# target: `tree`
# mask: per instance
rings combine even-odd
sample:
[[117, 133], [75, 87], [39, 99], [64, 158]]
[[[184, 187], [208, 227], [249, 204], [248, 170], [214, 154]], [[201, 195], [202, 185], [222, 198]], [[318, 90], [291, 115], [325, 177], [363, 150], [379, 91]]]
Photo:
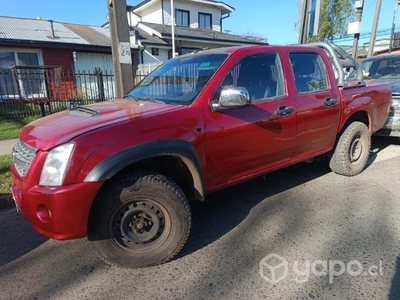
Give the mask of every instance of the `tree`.
[[267, 42], [267, 38], [263, 37], [260, 33], [252, 31], [247, 31], [239, 35], [241, 36], [250, 39], [256, 42]]
[[317, 35], [310, 38], [310, 41], [325, 41], [332, 42], [334, 35], [343, 35], [346, 33], [347, 25], [350, 19], [354, 17], [355, 11], [352, 6], [353, 0], [321, 0], [318, 31]]

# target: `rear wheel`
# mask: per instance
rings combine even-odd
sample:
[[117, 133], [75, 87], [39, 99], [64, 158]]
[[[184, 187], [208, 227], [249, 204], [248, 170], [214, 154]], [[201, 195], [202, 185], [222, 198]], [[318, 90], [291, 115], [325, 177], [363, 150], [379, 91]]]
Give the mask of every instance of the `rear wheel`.
[[109, 264], [132, 268], [137, 268], [160, 264], [168, 261], [180, 251], [186, 241], [189, 234], [191, 223], [191, 214], [188, 200], [179, 186], [172, 180], [162, 175], [144, 173], [129, 176], [113, 182], [99, 194], [91, 213], [88, 235], [89, 240], [100, 257]]
[[347, 176], [353, 176], [359, 174], [364, 169], [369, 157], [371, 142], [370, 135], [367, 127], [364, 123], [358, 122], [352, 122], [344, 131], [340, 137], [332, 155], [329, 166], [335, 173]]

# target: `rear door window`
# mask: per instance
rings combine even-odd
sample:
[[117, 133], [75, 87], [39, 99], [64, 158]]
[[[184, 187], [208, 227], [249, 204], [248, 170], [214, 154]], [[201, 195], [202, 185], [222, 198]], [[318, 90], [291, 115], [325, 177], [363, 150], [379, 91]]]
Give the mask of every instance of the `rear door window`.
[[297, 53], [290, 53], [290, 59], [295, 80], [297, 91], [300, 94], [305, 93], [309, 93], [327, 90], [328, 88], [328, 84], [327, 75], [324, 63], [322, 59], [318, 53], [312, 53], [301, 52]]

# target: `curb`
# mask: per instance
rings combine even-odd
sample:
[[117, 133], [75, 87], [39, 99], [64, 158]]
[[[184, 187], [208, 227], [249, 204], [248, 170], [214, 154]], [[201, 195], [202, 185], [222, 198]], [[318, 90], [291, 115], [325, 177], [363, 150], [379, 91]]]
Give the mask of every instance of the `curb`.
[[10, 208], [16, 205], [15, 204], [11, 195], [12, 194], [1, 194], [0, 197], [0, 209], [9, 208]]

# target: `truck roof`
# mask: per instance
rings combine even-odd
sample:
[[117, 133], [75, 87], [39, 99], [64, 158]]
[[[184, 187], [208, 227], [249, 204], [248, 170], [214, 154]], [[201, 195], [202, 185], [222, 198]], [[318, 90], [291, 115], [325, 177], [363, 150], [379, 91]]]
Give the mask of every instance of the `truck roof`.
[[180, 56], [183, 57], [199, 54], [200, 55], [205, 54], [203, 55], [214, 54], [231, 54], [237, 51], [244, 50], [249, 50], [256, 49], [260, 50], [264, 49], [267, 50], [274, 49], [278, 49], [282, 48], [300, 51], [304, 51], [305, 49], [310, 50], [318, 51], [318, 47], [317, 47], [310, 45], [305, 44], [303, 45], [249, 45], [235, 46], [216, 48], [211, 49], [197, 50], [193, 52]]

